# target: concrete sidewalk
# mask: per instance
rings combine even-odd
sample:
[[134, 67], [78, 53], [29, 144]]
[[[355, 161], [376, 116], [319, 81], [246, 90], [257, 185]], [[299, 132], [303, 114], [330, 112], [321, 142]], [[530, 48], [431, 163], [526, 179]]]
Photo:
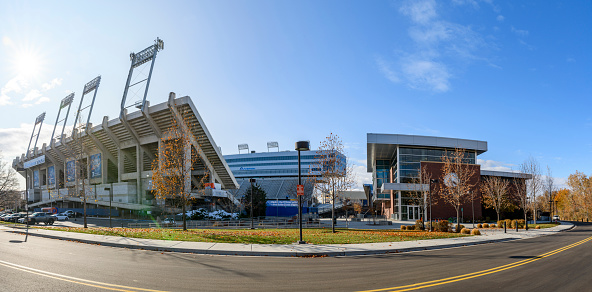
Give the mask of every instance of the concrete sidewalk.
[[[481, 229], [482, 235], [457, 238], [410, 241], [357, 244], [335, 244], [321, 245], [305, 244], [301, 245], [295, 244], [290, 245], [268, 244], [239, 244], [157, 240], [86, 234], [82, 233], [56, 231], [30, 228], [29, 235], [34, 236], [87, 243], [108, 246], [171, 252], [177, 252], [218, 255], [265, 256], [278, 256], [282, 257], [297, 256], [348, 256], [393, 253], [446, 248], [522, 239], [554, 234], [574, 227], [573, 223], [561, 222], [561, 225], [551, 228], [522, 230], [518, 231], [508, 230], [506, 234], [502, 229]], [[0, 230], [11, 232], [23, 233], [24, 230], [0, 225]], [[360, 226], [355, 228], [365, 228]]]

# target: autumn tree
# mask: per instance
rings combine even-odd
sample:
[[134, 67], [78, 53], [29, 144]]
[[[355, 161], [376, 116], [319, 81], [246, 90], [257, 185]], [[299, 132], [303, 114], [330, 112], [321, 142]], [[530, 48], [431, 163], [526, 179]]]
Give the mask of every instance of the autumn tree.
[[520, 172], [529, 175], [530, 177], [526, 182], [526, 195], [524, 205], [527, 209], [524, 209], [525, 213], [525, 222], [527, 219], [526, 213], [529, 208], [533, 213], [534, 224], [536, 224], [537, 211], [536, 205], [537, 197], [542, 188], [543, 184], [540, 167], [538, 161], [531, 156], [520, 165]]
[[491, 176], [484, 179], [481, 184], [481, 188], [482, 192], [484, 205], [495, 210], [497, 214], [497, 221], [501, 220], [500, 219], [500, 213], [509, 209], [513, 209], [514, 205], [508, 195], [508, 191], [511, 183], [507, 180], [497, 176]]
[[[193, 125], [188, 120], [182, 111], [178, 116], [174, 114], [171, 120], [171, 125], [163, 134], [159, 142], [159, 148], [153, 161], [151, 166], [152, 172], [152, 188], [156, 198], [164, 200], [178, 201], [181, 206], [183, 222], [183, 231], [187, 230], [186, 215], [186, 206], [191, 196], [192, 173], [195, 169], [197, 165], [203, 165], [199, 157], [199, 149], [193, 148], [191, 142], [194, 138], [193, 133], [189, 132]], [[209, 176], [204, 166], [202, 170], [203, 174], [198, 182], [194, 182], [199, 189], [204, 190], [204, 184]], [[200, 141], [196, 137], [195, 140]]]
[[422, 223], [426, 221], [426, 216], [428, 212], [429, 205], [428, 198], [430, 190], [429, 186], [432, 175], [426, 168], [419, 167], [421, 168], [418, 171], [418, 175], [411, 179], [411, 185], [410, 183], [412, 189], [409, 193], [409, 203], [413, 205], [423, 205], [424, 213]]
[[457, 225], [456, 230], [459, 231], [460, 225], [460, 212], [461, 206], [467, 199], [469, 193], [475, 185], [473, 181], [474, 176], [477, 174], [476, 168], [469, 164], [466, 158], [467, 156], [466, 152], [462, 149], [456, 148], [454, 152], [450, 152], [446, 151], [442, 158], [443, 165], [442, 170], [444, 179], [440, 197], [447, 203], [451, 205], [455, 208], [457, 215]]
[[316, 183], [316, 187], [323, 195], [328, 194], [332, 197], [332, 232], [335, 233], [335, 202], [342, 192], [349, 190], [355, 185], [355, 177], [353, 171], [353, 165], [349, 163], [344, 153], [344, 146], [338, 135], [331, 133], [324, 140], [320, 142], [320, 146], [315, 156], [314, 167], [320, 169], [320, 174]]
[[577, 220], [584, 219], [588, 219], [592, 211], [592, 175], [588, 177], [583, 172], [576, 171], [575, 173], [570, 175], [567, 182], [568, 186], [571, 188], [569, 204], [570, 202], [573, 206], [573, 209], [570, 215], [573, 219]]

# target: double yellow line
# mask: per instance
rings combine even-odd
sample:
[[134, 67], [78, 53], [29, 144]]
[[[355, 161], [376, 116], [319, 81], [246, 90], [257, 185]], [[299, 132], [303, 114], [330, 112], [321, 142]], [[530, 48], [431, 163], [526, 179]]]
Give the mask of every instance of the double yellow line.
[[487, 275], [518, 267], [556, 254], [582, 244], [591, 240], [592, 240], [592, 236], [585, 239], [564, 247], [534, 257], [498, 267], [480, 271], [457, 276], [436, 280], [418, 283], [409, 285], [386, 288], [371, 290], [366, 290], [361, 292], [369, 292], [388, 291], [390, 292], [409, 291], [432, 287], [446, 284], [470, 279]]
[[126, 286], [100, 282], [78, 278], [59, 274], [41, 270], [27, 267], [4, 261], [0, 260], [0, 265], [17, 270], [50, 278], [63, 281], [97, 288], [115, 291], [121, 291], [130, 292], [137, 291], [160, 292], [164, 292], [164, 291], [148, 289]]

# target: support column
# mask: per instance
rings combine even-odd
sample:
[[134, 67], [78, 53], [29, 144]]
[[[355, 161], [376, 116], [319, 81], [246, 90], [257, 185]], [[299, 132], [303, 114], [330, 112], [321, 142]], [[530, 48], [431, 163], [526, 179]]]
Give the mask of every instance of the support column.
[[142, 148], [138, 143], [136, 146], [136, 153], [137, 181], [136, 185], [137, 191], [136, 189], [137, 195], [137, 202], [138, 204], [142, 204], [143, 200], [142, 184], [142, 180], [143, 160], [143, 152]]

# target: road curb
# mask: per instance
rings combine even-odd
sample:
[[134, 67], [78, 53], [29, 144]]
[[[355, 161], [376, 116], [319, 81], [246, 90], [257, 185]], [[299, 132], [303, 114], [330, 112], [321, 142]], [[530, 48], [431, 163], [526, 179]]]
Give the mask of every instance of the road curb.
[[[497, 239], [488, 239], [480, 241], [468, 242], [418, 247], [396, 248], [367, 250], [319, 251], [321, 252], [285, 251], [242, 251], [184, 248], [166, 247], [146, 245], [140, 245], [124, 244], [113, 242], [75, 238], [71, 238], [57, 235], [34, 233], [29, 232], [30, 237], [31, 236], [62, 240], [105, 246], [143, 250], [147, 250], [163, 252], [169, 252], [190, 253], [208, 255], [225, 255], [248, 256], [290, 257], [326, 257], [349, 256], [359, 256], [372, 255], [391, 254], [443, 249], [484, 244], [517, 240], [522, 238], [516, 237]], [[18, 231], [14, 230], [9, 232], [16, 233], [23, 233], [23, 231]]]

